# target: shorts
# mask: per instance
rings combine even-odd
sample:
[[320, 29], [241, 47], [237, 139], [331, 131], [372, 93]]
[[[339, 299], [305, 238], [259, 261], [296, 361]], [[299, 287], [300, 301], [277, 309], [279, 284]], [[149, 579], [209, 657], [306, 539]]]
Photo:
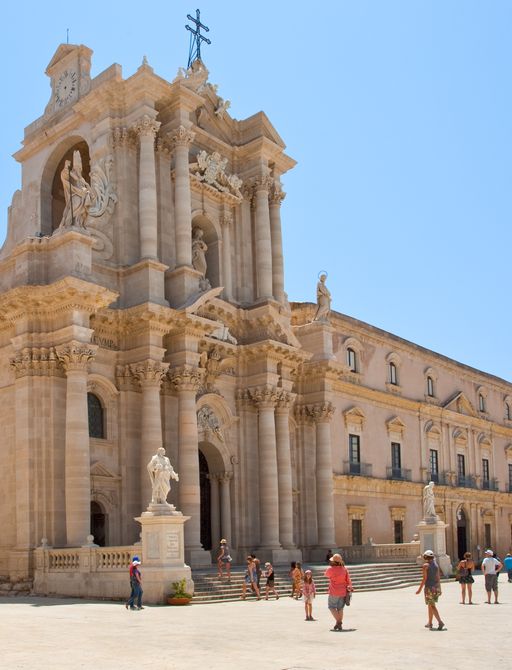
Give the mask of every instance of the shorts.
[[496, 574], [485, 574], [485, 587], [486, 591], [490, 592], [492, 591], [497, 592], [498, 590], [498, 580], [497, 582], [498, 575]]
[[228, 563], [232, 562], [232, 557], [230, 556], [225, 556], [221, 557], [220, 561], [224, 563]]
[[425, 587], [424, 591], [425, 603], [428, 605], [435, 605], [438, 601], [441, 594], [441, 589], [438, 587]]
[[345, 606], [345, 597], [340, 596], [328, 595], [328, 608], [331, 610], [342, 610]]
[[312, 604], [314, 599], [314, 595], [312, 594], [308, 595], [304, 595], [304, 603], [307, 604]]

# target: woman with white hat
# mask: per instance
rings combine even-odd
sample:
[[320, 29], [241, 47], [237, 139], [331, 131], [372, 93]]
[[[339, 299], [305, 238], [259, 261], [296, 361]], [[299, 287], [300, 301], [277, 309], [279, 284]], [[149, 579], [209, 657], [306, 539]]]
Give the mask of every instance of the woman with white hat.
[[423, 555], [425, 562], [422, 567], [422, 580], [416, 594], [419, 594], [424, 588], [424, 596], [428, 611], [428, 621], [425, 627], [431, 630], [433, 629], [433, 618], [437, 619], [438, 625], [437, 630], [444, 630], [444, 624], [440, 617], [437, 607], [438, 600], [441, 594], [440, 579], [440, 570], [432, 550], [426, 550]]

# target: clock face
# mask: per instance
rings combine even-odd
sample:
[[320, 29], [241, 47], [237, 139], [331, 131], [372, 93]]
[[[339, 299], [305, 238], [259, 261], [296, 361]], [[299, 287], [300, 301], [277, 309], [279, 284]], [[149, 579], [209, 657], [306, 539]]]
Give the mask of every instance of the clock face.
[[76, 96], [78, 78], [76, 73], [72, 70], [64, 70], [58, 79], [56, 84], [55, 95], [55, 99], [58, 106], [60, 107], [71, 101]]

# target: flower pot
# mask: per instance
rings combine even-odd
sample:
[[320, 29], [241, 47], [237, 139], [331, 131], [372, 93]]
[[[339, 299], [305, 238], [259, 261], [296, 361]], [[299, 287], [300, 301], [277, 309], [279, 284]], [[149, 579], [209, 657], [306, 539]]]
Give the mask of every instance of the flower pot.
[[187, 597], [173, 596], [169, 596], [167, 599], [168, 604], [173, 605], [187, 605], [191, 602], [191, 598]]

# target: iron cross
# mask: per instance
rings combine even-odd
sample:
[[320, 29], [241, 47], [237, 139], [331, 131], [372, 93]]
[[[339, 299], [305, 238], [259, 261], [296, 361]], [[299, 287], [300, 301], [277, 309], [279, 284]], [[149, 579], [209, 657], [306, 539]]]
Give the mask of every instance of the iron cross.
[[185, 28], [191, 33], [191, 38], [189, 52], [189, 56], [187, 68], [190, 68], [191, 64], [196, 60], [201, 60], [201, 55], [200, 51], [201, 47], [201, 42], [204, 42], [209, 45], [212, 41], [200, 34], [201, 28], [207, 32], [209, 32], [209, 28], [200, 22], [200, 10], [196, 9], [196, 18], [194, 18], [188, 13], [187, 18], [195, 24], [195, 29], [186, 24]]

